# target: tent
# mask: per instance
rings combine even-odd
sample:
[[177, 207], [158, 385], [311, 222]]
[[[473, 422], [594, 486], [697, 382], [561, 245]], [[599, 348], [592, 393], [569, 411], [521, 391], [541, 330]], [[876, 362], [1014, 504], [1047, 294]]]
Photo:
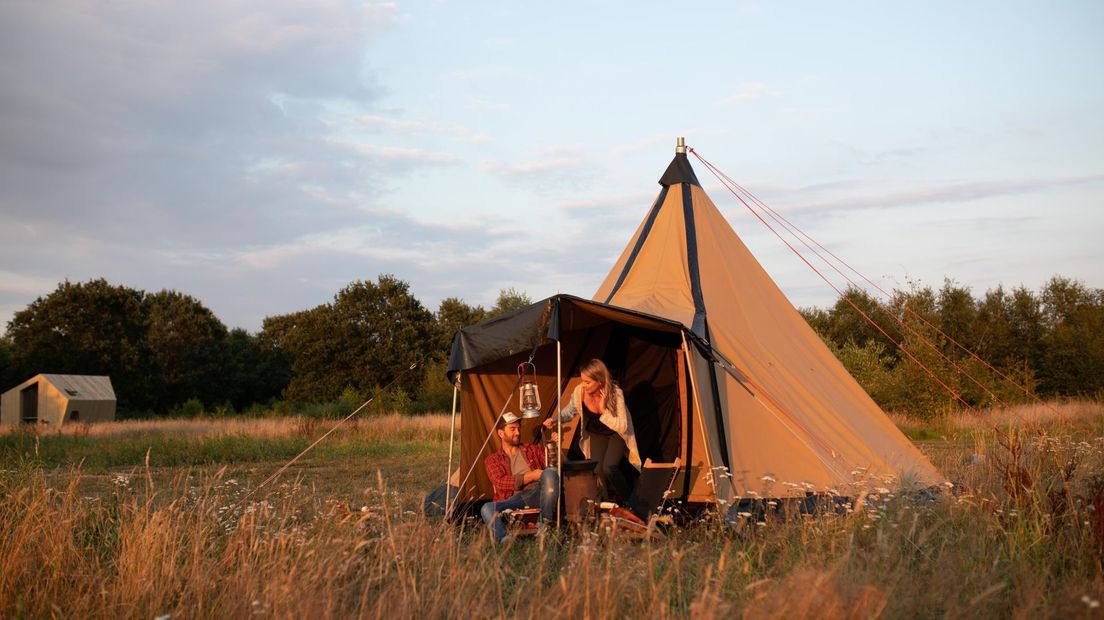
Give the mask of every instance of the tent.
[[[459, 466], [462, 500], [489, 498], [492, 490], [480, 462], [498, 447], [491, 429], [510, 397], [516, 412], [517, 365], [531, 357], [539, 370], [539, 390], [554, 402], [545, 402], [545, 418], [570, 396], [581, 365], [594, 356], [604, 360], [624, 389], [644, 459], [682, 463], [672, 490], [685, 502], [735, 501], [740, 498], [802, 496], [809, 492], [852, 495], [874, 488], [905, 483], [932, 486], [945, 479], [896, 427], [838, 361], [765, 272], [706, 195], [681, 145], [661, 178], [659, 196], [591, 301], [562, 294], [462, 330], [454, 338], [448, 370], [458, 387], [461, 421]], [[523, 439], [532, 436], [538, 421], [523, 426]]]
[[0, 423], [6, 424], [27, 423], [42, 423], [58, 425], [73, 422], [93, 422], [114, 420], [116, 410], [116, 397], [109, 377], [77, 375], [39, 374], [0, 395]]

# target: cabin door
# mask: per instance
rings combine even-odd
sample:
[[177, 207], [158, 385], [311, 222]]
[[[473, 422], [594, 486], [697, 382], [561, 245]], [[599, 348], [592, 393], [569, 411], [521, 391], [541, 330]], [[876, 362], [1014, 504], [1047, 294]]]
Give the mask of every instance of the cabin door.
[[38, 386], [37, 382], [20, 391], [20, 401], [21, 421], [24, 423], [37, 423], [38, 419]]

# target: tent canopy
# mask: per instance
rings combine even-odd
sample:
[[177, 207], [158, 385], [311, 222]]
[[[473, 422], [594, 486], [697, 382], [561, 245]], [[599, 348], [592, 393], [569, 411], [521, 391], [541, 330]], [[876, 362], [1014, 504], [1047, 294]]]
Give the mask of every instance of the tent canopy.
[[[517, 412], [517, 366], [531, 358], [537, 369], [537, 385], [544, 398], [544, 418], [566, 403], [578, 380], [579, 368], [592, 358], [603, 359], [622, 388], [633, 419], [642, 458], [663, 463], [692, 463], [679, 478], [683, 495], [693, 495], [704, 501], [713, 497], [706, 484], [707, 455], [700, 439], [695, 445], [692, 436], [702, 437], [702, 426], [685, 398], [689, 394], [683, 352], [684, 326], [669, 320], [568, 295], [558, 295], [459, 331], [454, 338], [449, 367], [450, 377], [462, 376], [460, 392], [462, 416], [460, 462], [463, 499], [479, 499], [491, 496], [491, 487], [481, 464], [484, 457], [499, 449], [493, 427], [503, 407]], [[530, 441], [539, 428], [538, 421], [523, 421], [523, 438]], [[573, 424], [564, 437], [570, 441]]]

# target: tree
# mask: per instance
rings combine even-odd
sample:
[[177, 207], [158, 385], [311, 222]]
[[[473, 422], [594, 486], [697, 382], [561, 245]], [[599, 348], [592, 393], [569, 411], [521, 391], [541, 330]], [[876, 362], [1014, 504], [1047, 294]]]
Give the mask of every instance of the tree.
[[228, 362], [226, 374], [228, 378], [225, 396], [238, 411], [253, 403], [263, 403], [278, 397], [287, 385], [291, 378], [290, 362], [281, 350], [268, 346], [260, 336], [255, 336], [240, 328], [230, 330], [226, 340], [226, 353]]
[[1047, 393], [1064, 394], [1093, 394], [1104, 391], [1104, 290], [1093, 290], [1076, 281], [1056, 276], [1046, 283], [1041, 292], [1043, 322], [1047, 329], [1041, 341], [1043, 361], [1039, 370], [1041, 390]]
[[865, 291], [854, 287], [849, 287], [828, 313], [824, 335], [840, 348], [850, 341], [860, 348], [864, 348], [869, 341], [879, 342], [892, 358], [896, 359], [898, 354], [896, 345], [864, 317], [863, 313], [889, 334], [894, 341], [901, 341], [897, 320], [893, 317], [897, 309], [883, 305]]
[[416, 393], [421, 381], [421, 373], [405, 372], [410, 364], [421, 359], [431, 359], [437, 333], [433, 315], [409, 291], [409, 285], [391, 275], [381, 275], [376, 283], [358, 281], [351, 284], [337, 294], [333, 304], [335, 318], [347, 340], [338, 357], [346, 364], [345, 369], [350, 375], [349, 385], [366, 392], [370, 389], [388, 384], [401, 375], [396, 385], [410, 395]]
[[16, 377], [12, 363], [14, 351], [14, 348], [8, 335], [0, 336], [0, 391], [5, 391], [11, 387], [19, 383], [19, 379]]
[[224, 324], [207, 308], [195, 298], [175, 291], [166, 290], [147, 295], [148, 321], [147, 340], [158, 370], [161, 384], [159, 406], [164, 410], [196, 397], [208, 406], [226, 401], [231, 378], [227, 373], [229, 361], [227, 346], [228, 331]]
[[[824, 337], [829, 333], [832, 327], [832, 320], [829, 312], [823, 309], [814, 307], [804, 307], [797, 310], [813, 330]], [[838, 347], [840, 345], [829, 339], [828, 342]]]
[[435, 318], [440, 341], [436, 348], [447, 357], [453, 336], [461, 329], [479, 322], [488, 317], [488, 312], [480, 306], [471, 306], [455, 296], [442, 300], [436, 313]]
[[24, 379], [39, 373], [106, 375], [111, 377], [120, 410], [132, 412], [144, 410], [155, 405], [157, 380], [151, 353], [146, 340], [147, 309], [143, 291], [111, 285], [103, 278], [82, 283], [63, 282], [49, 295], [38, 298], [25, 309], [16, 313], [9, 323], [7, 332], [12, 344], [12, 365], [18, 375]]
[[[969, 288], [957, 285], [947, 278], [939, 292], [937, 300], [937, 309], [940, 329], [947, 337], [971, 350], [974, 349], [977, 317], [977, 306]], [[965, 354], [949, 340], [945, 352], [948, 356], [956, 358]]]
[[495, 304], [488, 313], [488, 318], [501, 315], [524, 307], [533, 303], [529, 295], [512, 287], [501, 289]]
[[363, 395], [397, 380], [396, 387], [409, 396], [417, 393], [422, 379], [422, 372], [407, 372], [411, 363], [421, 360], [431, 361], [434, 345], [440, 342], [433, 315], [410, 293], [408, 284], [390, 275], [381, 275], [376, 283], [357, 281], [338, 292], [332, 303], [289, 315], [265, 318], [261, 338], [289, 357], [292, 377], [283, 395], [289, 400], [312, 402], [335, 400], [349, 387]]
[[269, 350], [274, 357], [284, 357], [290, 368], [291, 376], [283, 393], [284, 399], [300, 402], [318, 402], [336, 399], [347, 385], [345, 373], [335, 373], [335, 353], [341, 346], [341, 338], [332, 308], [328, 303], [311, 309], [264, 319], [262, 330], [259, 336], [262, 342], [262, 348]]

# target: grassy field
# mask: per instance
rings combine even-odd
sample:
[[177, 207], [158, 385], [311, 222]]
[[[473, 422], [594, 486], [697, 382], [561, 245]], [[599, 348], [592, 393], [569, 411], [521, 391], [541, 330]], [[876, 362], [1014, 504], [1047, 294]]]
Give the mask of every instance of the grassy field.
[[932, 427], [896, 420], [957, 487], [935, 502], [884, 494], [849, 514], [768, 523], [737, 534], [712, 515], [654, 542], [631, 542], [598, 530], [520, 541], [505, 549], [494, 549], [477, 526], [453, 528], [419, 514], [422, 495], [445, 479], [449, 427], [446, 416], [374, 417], [343, 428], [269, 487], [250, 495], [257, 485], [329, 427], [326, 422], [302, 419], [124, 422], [35, 433], [8, 429], [0, 439], [0, 617], [177, 618], [274, 617], [732, 617], [1102, 617], [1104, 610], [1104, 407], [1087, 402], [988, 412], [1000, 432], [977, 420], [947, 421]]

